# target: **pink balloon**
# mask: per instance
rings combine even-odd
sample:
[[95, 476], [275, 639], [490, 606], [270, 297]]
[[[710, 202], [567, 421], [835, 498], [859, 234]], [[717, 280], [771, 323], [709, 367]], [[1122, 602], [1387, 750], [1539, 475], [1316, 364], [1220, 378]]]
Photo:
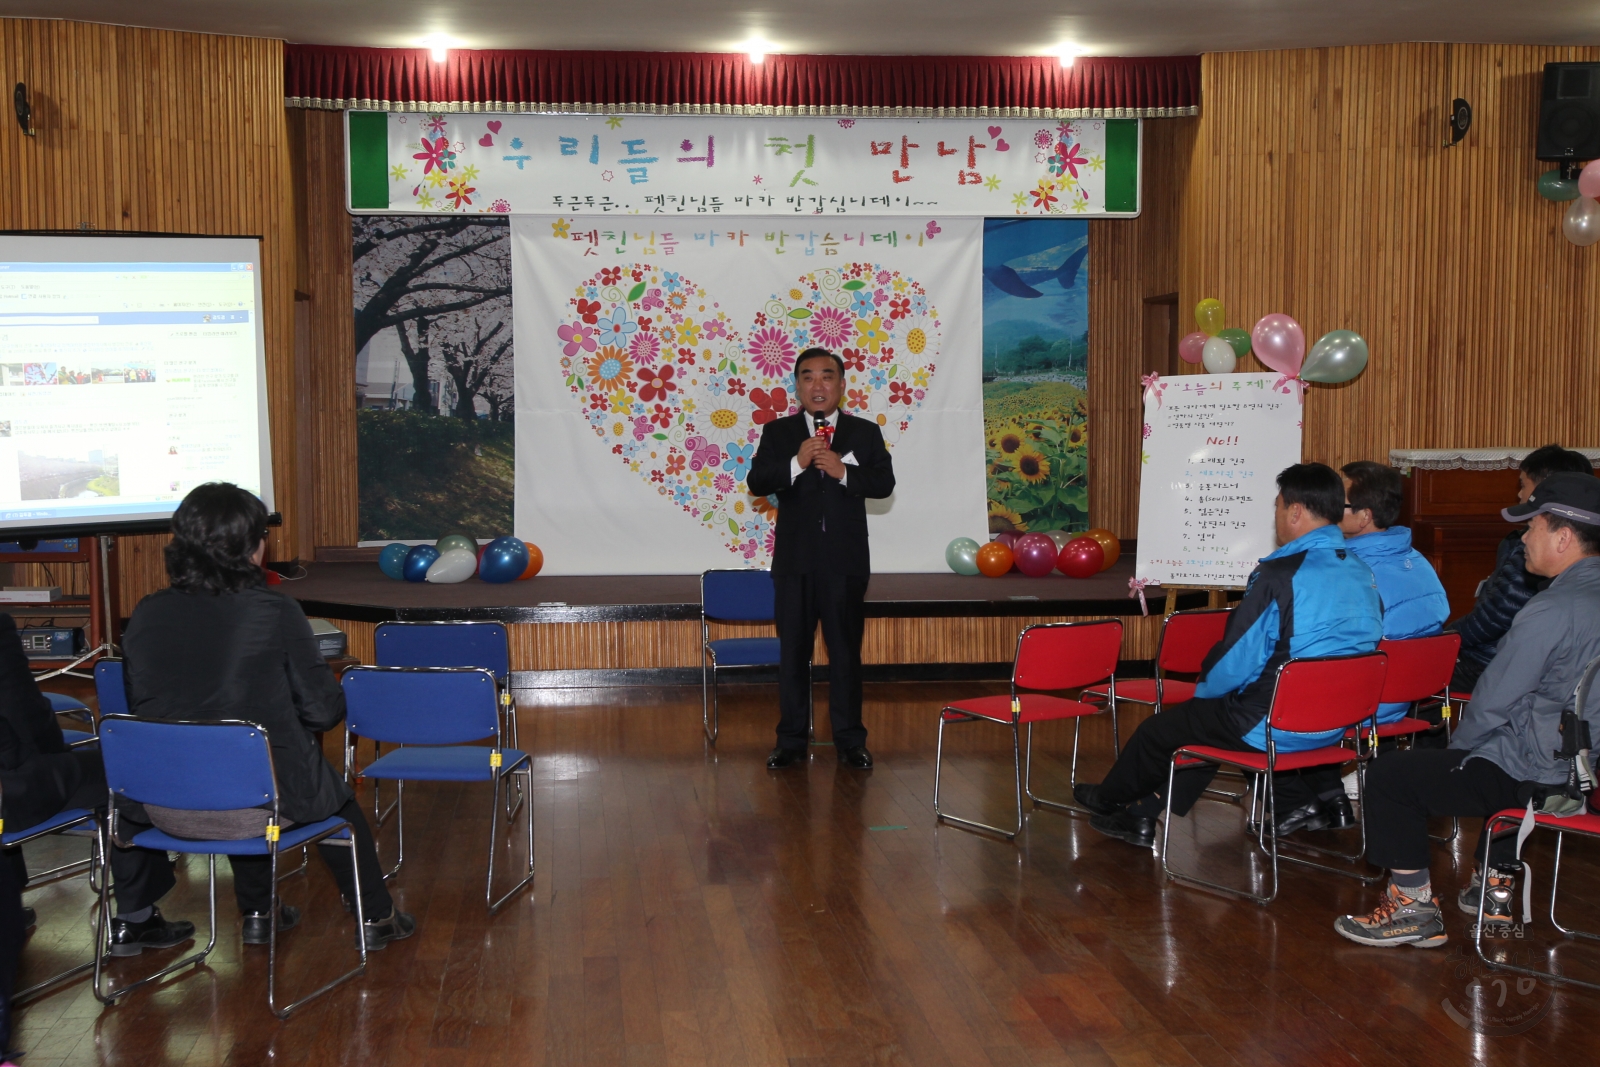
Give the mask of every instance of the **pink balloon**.
[[1290, 377], [1298, 375], [1306, 350], [1305, 335], [1300, 325], [1286, 314], [1274, 313], [1263, 317], [1252, 330], [1252, 349], [1257, 358], [1268, 367]]
[[1179, 341], [1178, 348], [1180, 357], [1185, 361], [1192, 364], [1197, 364], [1201, 362], [1204, 343], [1207, 339], [1207, 335], [1199, 330], [1186, 335]]
[[1056, 565], [1058, 554], [1054, 541], [1049, 537], [1040, 533], [1029, 533], [1019, 538], [1013, 547], [1016, 568], [1029, 577], [1042, 577], [1051, 573]]
[[1581, 195], [1592, 198], [1600, 198], [1600, 165], [1600, 161], [1590, 161], [1580, 172], [1578, 179], [1578, 187]]

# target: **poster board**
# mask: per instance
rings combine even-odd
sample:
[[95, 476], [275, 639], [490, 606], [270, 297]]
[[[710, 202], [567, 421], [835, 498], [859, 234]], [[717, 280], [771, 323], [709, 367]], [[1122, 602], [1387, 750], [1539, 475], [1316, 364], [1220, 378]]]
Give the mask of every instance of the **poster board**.
[[1243, 586], [1260, 558], [1275, 550], [1273, 507], [1276, 473], [1301, 459], [1303, 385], [1267, 371], [1250, 374], [1188, 375], [1166, 379], [1146, 375], [1136, 576], [1151, 585]]

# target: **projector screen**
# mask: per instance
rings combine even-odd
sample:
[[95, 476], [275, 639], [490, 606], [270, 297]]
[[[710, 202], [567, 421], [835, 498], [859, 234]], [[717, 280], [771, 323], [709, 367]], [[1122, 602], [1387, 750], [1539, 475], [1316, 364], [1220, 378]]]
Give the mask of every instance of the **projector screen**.
[[163, 523], [190, 489], [207, 481], [231, 481], [251, 491], [273, 509], [258, 238], [0, 235], [0, 537], [30, 533], [93, 532]]

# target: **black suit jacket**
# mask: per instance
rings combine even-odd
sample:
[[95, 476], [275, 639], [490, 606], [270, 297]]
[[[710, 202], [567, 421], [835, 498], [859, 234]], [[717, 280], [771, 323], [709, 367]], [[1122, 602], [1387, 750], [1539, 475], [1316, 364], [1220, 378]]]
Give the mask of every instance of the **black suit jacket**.
[[67, 748], [51, 705], [36, 684], [13, 619], [7, 614], [0, 614], [0, 814], [9, 830], [22, 831], [61, 811], [84, 779], [78, 759]]
[[807, 468], [791, 483], [791, 462], [809, 433], [803, 412], [775, 420], [765, 426], [746, 484], [754, 495], [776, 495], [779, 504], [772, 571], [776, 574], [828, 573], [865, 576], [871, 573], [865, 500], [884, 498], [892, 494], [895, 484], [891, 458], [876, 423], [841, 412], [830, 448], [839, 455], [852, 454], [856, 463], [849, 466], [845, 485], [814, 468]]

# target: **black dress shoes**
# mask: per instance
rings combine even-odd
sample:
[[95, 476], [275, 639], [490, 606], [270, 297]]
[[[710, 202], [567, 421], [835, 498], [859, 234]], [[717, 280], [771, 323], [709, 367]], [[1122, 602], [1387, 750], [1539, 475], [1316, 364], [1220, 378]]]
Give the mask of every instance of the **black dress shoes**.
[[[243, 917], [242, 938], [243, 944], [254, 945], [265, 945], [269, 943], [271, 935], [271, 913], [261, 913], [248, 913]], [[282, 934], [294, 928], [300, 920], [301, 912], [298, 907], [282, 904], [279, 911], [278, 932]]]
[[1103, 834], [1146, 849], [1153, 848], [1157, 821], [1153, 818], [1137, 816], [1125, 809], [1108, 815], [1096, 814], [1091, 816], [1090, 823], [1092, 828]]
[[1343, 829], [1355, 826], [1356, 822], [1349, 796], [1341, 793], [1332, 798], [1321, 800], [1320, 805], [1326, 829]]
[[391, 941], [408, 938], [415, 932], [416, 924], [414, 917], [407, 913], [399, 912], [397, 907], [391, 907], [390, 914], [382, 919], [365, 921], [363, 934], [366, 948], [369, 952], [383, 949]]
[[163, 918], [158, 908], [152, 908], [152, 914], [146, 921], [134, 923], [114, 916], [111, 922], [111, 942], [109, 951], [111, 956], [124, 957], [137, 955], [146, 949], [162, 949], [171, 947], [192, 939], [195, 928], [193, 923], [188, 921], [169, 922]]
[[805, 749], [784, 748], [780, 747], [773, 750], [769, 756], [767, 763], [768, 769], [783, 769], [804, 762], [807, 753]]
[[1079, 783], [1073, 787], [1073, 795], [1078, 805], [1096, 815], [1107, 816], [1112, 816], [1121, 810], [1123, 806], [1102, 802], [1098, 796], [1099, 785], [1084, 783]]
[[871, 769], [873, 765], [873, 757], [865, 746], [856, 746], [838, 751], [839, 763], [854, 769]]

